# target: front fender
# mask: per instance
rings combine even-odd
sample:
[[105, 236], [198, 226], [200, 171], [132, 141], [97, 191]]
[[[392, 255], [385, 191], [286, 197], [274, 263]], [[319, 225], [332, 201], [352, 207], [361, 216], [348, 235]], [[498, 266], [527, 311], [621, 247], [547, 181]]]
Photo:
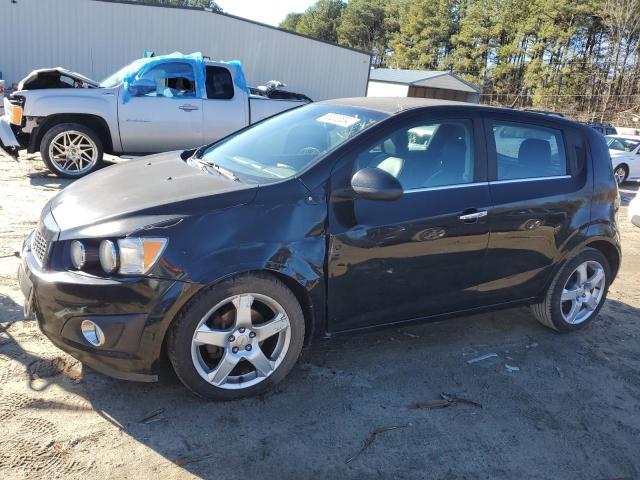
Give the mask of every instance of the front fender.
[[21, 93], [25, 98], [25, 117], [38, 118], [40, 126], [55, 116], [90, 115], [102, 119], [108, 127], [115, 151], [121, 151], [117, 112], [118, 93], [117, 89], [111, 89], [93, 88], [89, 89], [81, 88], [71, 89], [49, 89], [26, 91]]

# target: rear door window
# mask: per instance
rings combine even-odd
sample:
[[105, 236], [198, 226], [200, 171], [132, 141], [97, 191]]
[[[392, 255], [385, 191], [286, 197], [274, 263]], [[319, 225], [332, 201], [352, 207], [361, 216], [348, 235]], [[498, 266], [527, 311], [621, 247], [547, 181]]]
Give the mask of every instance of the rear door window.
[[223, 67], [211, 66], [206, 66], [206, 90], [208, 99], [232, 99], [234, 95], [233, 81], [229, 70]]
[[497, 180], [511, 180], [562, 176], [567, 174], [567, 159], [565, 151], [563, 135], [560, 130], [536, 125], [494, 121], [491, 125], [496, 150]]

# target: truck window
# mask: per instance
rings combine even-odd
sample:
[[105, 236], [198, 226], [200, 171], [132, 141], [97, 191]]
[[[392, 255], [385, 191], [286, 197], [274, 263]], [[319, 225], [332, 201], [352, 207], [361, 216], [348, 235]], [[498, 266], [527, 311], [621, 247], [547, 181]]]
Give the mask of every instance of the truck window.
[[233, 81], [229, 70], [223, 67], [211, 66], [206, 66], [206, 90], [208, 99], [231, 99], [234, 95]]
[[190, 64], [182, 62], [173, 62], [169, 63], [162, 63], [151, 68], [142, 75], [142, 78], [153, 80], [156, 84], [156, 90], [145, 95], [147, 96], [162, 97], [169, 97], [192, 98], [196, 97], [195, 79], [193, 69]]

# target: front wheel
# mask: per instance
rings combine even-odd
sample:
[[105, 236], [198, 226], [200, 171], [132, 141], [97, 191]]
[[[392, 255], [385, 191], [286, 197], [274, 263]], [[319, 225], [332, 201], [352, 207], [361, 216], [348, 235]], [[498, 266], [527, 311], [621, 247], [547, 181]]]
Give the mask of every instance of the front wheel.
[[187, 306], [171, 327], [168, 339], [168, 354], [177, 376], [193, 392], [207, 399], [230, 400], [258, 394], [273, 386], [285, 377], [297, 361], [303, 345], [305, 326], [302, 310], [295, 296], [282, 282], [268, 275], [245, 275], [227, 280], [200, 293]]
[[91, 129], [83, 125], [72, 123], [65, 123], [53, 126], [44, 135], [41, 142], [40, 151], [43, 161], [50, 171], [63, 178], [80, 178], [101, 167], [103, 160], [103, 146], [99, 136]]
[[628, 173], [628, 168], [624, 165], [618, 165], [614, 170], [614, 176], [616, 181], [618, 185], [620, 185], [625, 182], [628, 177], [629, 171]]
[[605, 301], [611, 277], [610, 266], [605, 256], [598, 250], [591, 248], [585, 248], [565, 264], [555, 276], [544, 298], [541, 302], [531, 306], [533, 313], [542, 324], [560, 332], [570, 332], [583, 327], [592, 320], [598, 313]]

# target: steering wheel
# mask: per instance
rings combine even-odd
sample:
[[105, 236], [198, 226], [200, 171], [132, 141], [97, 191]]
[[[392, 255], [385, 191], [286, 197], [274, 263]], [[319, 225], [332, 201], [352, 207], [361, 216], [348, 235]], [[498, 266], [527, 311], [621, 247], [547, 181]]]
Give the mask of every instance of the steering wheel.
[[316, 154], [318, 155], [322, 153], [317, 147], [309, 146], [307, 147], [305, 147], [300, 150], [300, 154]]

